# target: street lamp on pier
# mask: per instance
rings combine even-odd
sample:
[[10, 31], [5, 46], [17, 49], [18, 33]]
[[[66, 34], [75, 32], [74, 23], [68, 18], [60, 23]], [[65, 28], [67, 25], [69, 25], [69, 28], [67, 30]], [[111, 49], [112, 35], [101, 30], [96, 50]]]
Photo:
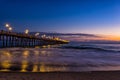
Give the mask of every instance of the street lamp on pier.
[[5, 24], [5, 28], [6, 27], [8, 31], [12, 31], [12, 27], [8, 24]]
[[29, 32], [29, 30], [27, 28], [25, 31], [25, 34], [28, 34]]
[[11, 26], [9, 24], [5, 24], [5, 27], [8, 28]]
[[9, 27], [8, 30], [11, 31], [12, 31], [12, 27]]

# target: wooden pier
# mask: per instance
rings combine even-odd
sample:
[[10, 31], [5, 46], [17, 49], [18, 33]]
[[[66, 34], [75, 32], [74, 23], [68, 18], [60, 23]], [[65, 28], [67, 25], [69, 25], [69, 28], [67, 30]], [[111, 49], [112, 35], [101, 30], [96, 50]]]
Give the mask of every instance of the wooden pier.
[[63, 44], [68, 43], [68, 41], [54, 38], [49, 38], [43, 37], [32, 35], [21, 33], [12, 32], [0, 30], [0, 46], [1, 48], [10, 47], [30, 47], [39, 46], [48, 45], [59, 44]]

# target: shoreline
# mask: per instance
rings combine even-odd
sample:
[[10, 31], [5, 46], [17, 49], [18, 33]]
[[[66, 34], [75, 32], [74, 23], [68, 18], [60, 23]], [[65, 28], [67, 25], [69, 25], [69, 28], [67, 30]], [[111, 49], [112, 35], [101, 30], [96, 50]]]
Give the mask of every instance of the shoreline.
[[0, 72], [0, 80], [120, 80], [120, 71], [92, 71], [90, 72]]

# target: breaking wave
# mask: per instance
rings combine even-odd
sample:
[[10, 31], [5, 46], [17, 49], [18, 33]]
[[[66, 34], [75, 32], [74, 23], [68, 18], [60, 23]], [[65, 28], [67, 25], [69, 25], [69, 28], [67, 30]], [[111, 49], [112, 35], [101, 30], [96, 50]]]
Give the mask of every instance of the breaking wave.
[[101, 48], [99, 47], [86, 46], [63, 46], [60, 48], [65, 49], [73, 49], [86, 50], [92, 50], [101, 51], [114, 52], [120, 52], [120, 51], [113, 50]]

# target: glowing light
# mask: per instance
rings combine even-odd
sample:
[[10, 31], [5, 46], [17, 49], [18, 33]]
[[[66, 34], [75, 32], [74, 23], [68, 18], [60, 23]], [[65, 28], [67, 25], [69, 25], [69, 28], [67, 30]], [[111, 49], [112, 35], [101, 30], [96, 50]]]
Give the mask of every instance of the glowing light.
[[34, 65], [33, 68], [32, 72], [37, 72], [39, 68], [38, 65]]
[[11, 64], [9, 63], [12, 63], [8, 60], [6, 60], [2, 62], [1, 65], [3, 68], [10, 68]]
[[45, 72], [46, 70], [44, 62], [40, 67], [40, 72]]
[[39, 34], [40, 33], [36, 33], [35, 36], [38, 36]]
[[23, 53], [23, 57], [26, 58], [29, 56], [29, 51], [24, 51]]
[[29, 30], [27, 28], [25, 31], [25, 34], [28, 34], [29, 32]]
[[6, 52], [3, 54], [9, 58], [11, 58], [12, 55], [8, 52]]
[[9, 24], [5, 24], [5, 27], [10, 31], [12, 31], [12, 26], [11, 28]]
[[27, 70], [26, 69], [28, 66], [28, 62], [25, 60], [22, 61], [21, 72], [26, 72]]
[[42, 48], [46, 48], [48, 46], [43, 45]]
[[40, 48], [40, 46], [35, 46], [35, 48]]
[[11, 31], [12, 31], [12, 27], [9, 27], [8, 30]]
[[9, 25], [9, 24], [5, 24], [5, 25], [8, 29]]
[[45, 33], [43, 36], [42, 34], [42, 37], [46, 37]]

